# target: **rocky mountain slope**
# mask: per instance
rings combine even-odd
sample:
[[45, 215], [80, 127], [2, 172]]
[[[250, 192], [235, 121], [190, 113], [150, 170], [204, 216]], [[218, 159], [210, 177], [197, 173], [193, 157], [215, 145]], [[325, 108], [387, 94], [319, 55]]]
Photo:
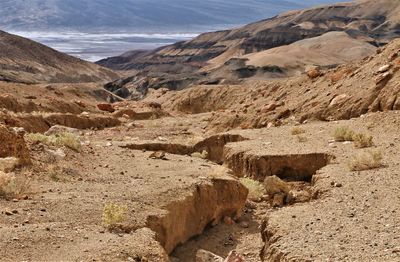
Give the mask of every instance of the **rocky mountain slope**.
[[[367, 0], [343, 3], [290, 12], [236, 29], [202, 34], [198, 37], [190, 41], [178, 43], [151, 51], [140, 51], [126, 54], [120, 57], [108, 58], [97, 63], [115, 69], [141, 69], [141, 73], [134, 77], [117, 82], [108, 87], [112, 90], [118, 90], [123, 87], [132, 91], [132, 86], [136, 86], [141, 90], [145, 90], [149, 87], [157, 88], [164, 87], [172, 89], [180, 89], [194, 83], [209, 83], [214, 84], [222, 81], [236, 83], [238, 79], [251, 78], [286, 76], [303, 72], [307, 66], [333, 66], [345, 62], [343, 58], [352, 53], [351, 59], [360, 59], [371, 53], [373, 46], [381, 46], [400, 35], [400, 2], [391, 0], [373, 1]], [[327, 41], [322, 41], [318, 37], [333, 31], [347, 33], [338, 37], [332, 37]], [[263, 51], [282, 46], [289, 45], [298, 41], [311, 38], [315, 39], [308, 42], [301, 42], [296, 45], [266, 52]], [[320, 51], [325, 48], [324, 58], [314, 59], [317, 54], [313, 53], [313, 49]], [[289, 52], [283, 64], [280, 58], [292, 47], [294, 53]], [[341, 47], [347, 49], [341, 54], [337, 55], [336, 47]], [[275, 53], [281, 52], [281, 57], [276, 57]], [[302, 65], [298, 66], [298, 60], [302, 60]], [[304, 55], [299, 59], [298, 53]], [[307, 43], [309, 50], [305, 50]], [[314, 48], [318, 45], [323, 47]]]
[[102, 67], [67, 55], [56, 51], [48, 47], [25, 38], [10, 34], [0, 31], [0, 79], [4, 81], [30, 83], [47, 82], [45, 83], [78, 82], [111, 81], [115, 79], [119, 76], [111, 70]]
[[348, 63], [332, 69], [310, 70], [308, 74], [295, 77], [264, 81], [260, 80], [249, 81], [240, 85], [217, 85], [207, 86], [201, 85], [179, 91], [170, 91], [163, 89], [151, 92], [144, 101], [160, 103], [163, 107], [170, 111], [196, 114], [221, 110], [211, 118], [207, 129], [217, 128], [219, 132], [235, 128], [258, 128], [279, 125], [283, 123], [293, 121], [302, 122], [314, 119], [325, 121], [330, 120], [347, 119], [360, 116], [368, 112], [399, 110], [400, 106], [399, 88], [398, 84], [400, 80], [400, 39], [395, 39], [383, 48], [378, 49], [376, 54], [365, 58], [357, 63]]
[[316, 0], [310, 1], [288, 0], [283, 1], [263, 0], [240, 1], [236, 0], [229, 1], [213, 0], [196, 1], [192, 0], [172, 0], [168, 1], [148, 0], [116, 0], [112, 1], [102, 0], [32, 0], [28, 1], [20, 0], [2, 0], [0, 11], [0, 26], [7, 30], [44, 30], [51, 31], [64, 29], [68, 30], [101, 31], [105, 29], [118, 31], [125, 30], [137, 32], [172, 30], [182, 31], [195, 30], [202, 30], [220, 25], [235, 25], [247, 23], [285, 11], [302, 8], [322, 3], [335, 2], [334, 0]]

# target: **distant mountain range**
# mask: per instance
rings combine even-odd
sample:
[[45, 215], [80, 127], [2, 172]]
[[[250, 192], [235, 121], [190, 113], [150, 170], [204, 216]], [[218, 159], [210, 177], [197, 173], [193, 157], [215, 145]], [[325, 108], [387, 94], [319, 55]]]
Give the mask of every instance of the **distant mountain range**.
[[337, 0], [279, 0], [228, 0], [136, 0], [61, 0], [1, 0], [0, 11], [0, 29], [21, 31], [23, 30], [50, 31], [58, 29], [85, 31], [97, 31], [113, 29], [135, 31], [160, 31], [164, 30], [175, 31], [198, 31], [230, 25], [238, 25], [270, 17], [282, 12], [322, 4], [337, 2]]

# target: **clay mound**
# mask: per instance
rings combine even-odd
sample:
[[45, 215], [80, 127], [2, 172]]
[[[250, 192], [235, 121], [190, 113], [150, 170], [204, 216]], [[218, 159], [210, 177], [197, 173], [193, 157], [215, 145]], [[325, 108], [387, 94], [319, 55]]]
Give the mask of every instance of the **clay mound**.
[[19, 36], [13, 35], [0, 31], [0, 80], [13, 82], [34, 83], [44, 82], [48, 83], [75, 82], [111, 81], [119, 76], [110, 70], [88, 62], [63, 54], [43, 45]]
[[276, 66], [285, 70], [286, 74], [291, 75], [298, 73], [304, 73], [307, 67], [313, 66], [330, 67], [358, 60], [375, 53], [376, 47], [362, 41], [354, 39], [344, 32], [330, 32], [321, 36], [313, 38], [302, 40], [286, 46], [279, 47], [256, 53], [249, 54], [244, 56], [247, 60], [246, 64], [257, 67]]

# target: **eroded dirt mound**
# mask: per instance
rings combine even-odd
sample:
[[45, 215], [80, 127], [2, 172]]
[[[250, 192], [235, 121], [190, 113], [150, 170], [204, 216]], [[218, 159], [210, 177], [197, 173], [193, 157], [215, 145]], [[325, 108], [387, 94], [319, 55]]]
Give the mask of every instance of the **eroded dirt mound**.
[[3, 125], [0, 124], [0, 139], [1, 143], [0, 152], [0, 157], [2, 158], [11, 157], [15, 157], [19, 159], [19, 164], [24, 165], [31, 163], [30, 154], [25, 142], [23, 135], [19, 135], [9, 130]]

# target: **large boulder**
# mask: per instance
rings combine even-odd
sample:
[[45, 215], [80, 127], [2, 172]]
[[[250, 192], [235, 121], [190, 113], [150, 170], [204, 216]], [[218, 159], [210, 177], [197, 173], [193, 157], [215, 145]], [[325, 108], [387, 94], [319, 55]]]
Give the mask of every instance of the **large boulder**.
[[31, 162], [29, 151], [27, 147], [24, 138], [20, 133], [19, 135], [11, 131], [6, 127], [4, 125], [0, 125], [0, 139], [1, 143], [0, 150], [0, 158], [14, 157], [18, 159], [18, 164], [23, 165], [30, 164]]

